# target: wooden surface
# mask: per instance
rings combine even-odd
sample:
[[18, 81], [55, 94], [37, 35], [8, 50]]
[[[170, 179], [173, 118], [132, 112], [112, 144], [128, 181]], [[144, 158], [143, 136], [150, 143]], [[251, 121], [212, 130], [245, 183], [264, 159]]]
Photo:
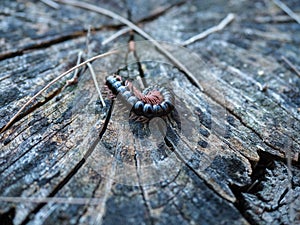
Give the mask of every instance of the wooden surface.
[[[156, 1], [92, 1], [88, 2], [113, 11], [131, 20], [156, 40], [169, 42], [162, 45], [187, 66], [203, 87], [203, 92], [193, 85], [186, 75], [147, 42], [137, 42], [136, 49], [141, 61], [147, 83], [166, 86], [173, 90], [176, 97], [176, 109], [164, 123], [165, 135], [161, 134], [154, 122], [148, 126], [128, 123], [128, 109], [117, 99], [112, 108], [112, 101], [105, 97], [106, 107], [102, 106], [89, 71], [85, 68], [81, 69], [78, 83], [61, 90], [72, 73], [55, 84], [28, 106], [8, 129], [0, 134], [0, 224], [202, 224], [300, 224], [300, 172], [299, 163], [300, 141], [300, 75], [283, 60], [287, 59], [300, 71], [300, 25], [271, 1]], [[40, 1], [18, 1], [2, 0], [0, 6], [0, 130], [27, 100], [60, 74], [75, 65], [78, 51], [86, 51], [86, 38], [88, 26], [92, 29], [88, 43], [91, 56], [117, 48], [123, 53], [93, 62], [99, 84], [103, 87], [105, 76], [119, 70], [122, 76], [134, 79], [138, 71], [135, 62], [124, 69], [125, 55], [129, 33], [123, 35], [105, 45], [101, 43], [124, 27], [120, 22], [94, 12], [62, 4], [56, 10]], [[180, 47], [181, 42], [219, 23], [228, 13], [234, 13], [235, 19], [225, 28], [189, 45], [185, 49]], [[300, 1], [284, 1], [293, 11], [300, 13]], [[144, 40], [139, 34], [134, 34], [136, 42]]]

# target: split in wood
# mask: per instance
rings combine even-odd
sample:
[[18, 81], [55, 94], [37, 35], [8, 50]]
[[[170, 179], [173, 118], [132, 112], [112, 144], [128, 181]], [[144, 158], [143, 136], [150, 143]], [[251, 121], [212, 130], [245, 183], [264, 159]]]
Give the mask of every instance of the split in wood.
[[52, 81], [50, 82], [43, 88], [25, 103], [20, 109], [9, 121], [1, 130], [0, 133], [4, 132], [16, 119], [22, 112], [26, 107], [30, 105], [32, 102], [52, 85], [65, 76], [71, 72], [93, 61], [113, 54], [115, 54], [119, 51], [114, 50], [114, 51], [107, 52], [103, 54], [97, 55], [73, 67], [67, 71], [63, 73], [56, 78]]
[[117, 20], [126, 25], [152, 43], [158, 50], [160, 52], [164, 55], [176, 66], [182, 70], [185, 74], [191, 81], [197, 87], [202, 91], [204, 90], [198, 80], [187, 67], [176, 58], [173, 54], [168, 51], [158, 42], [147, 33], [136, 25], [127, 19], [111, 11], [95, 5], [84, 2], [82, 2], [74, 0], [54, 0], [58, 2], [65, 4], [70, 5], [92, 11], [112, 18]]

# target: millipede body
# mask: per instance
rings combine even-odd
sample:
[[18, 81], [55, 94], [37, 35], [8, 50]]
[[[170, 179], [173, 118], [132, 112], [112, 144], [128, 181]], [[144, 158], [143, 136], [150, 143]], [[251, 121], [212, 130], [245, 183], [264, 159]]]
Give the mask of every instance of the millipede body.
[[132, 83], [127, 81], [123, 82], [121, 77], [117, 75], [111, 75], [106, 78], [106, 84], [107, 86], [115, 96], [119, 96], [132, 107], [132, 112], [137, 116], [143, 116], [149, 119], [156, 117], [160, 117], [168, 115], [174, 108], [175, 100], [174, 94], [169, 90], [167, 88], [156, 86], [146, 88], [142, 93], [136, 88], [132, 84]]

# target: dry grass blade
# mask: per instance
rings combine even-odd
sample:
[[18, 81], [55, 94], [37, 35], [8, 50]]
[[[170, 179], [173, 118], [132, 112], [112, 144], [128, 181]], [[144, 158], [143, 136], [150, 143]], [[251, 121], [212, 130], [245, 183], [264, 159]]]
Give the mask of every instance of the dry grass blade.
[[91, 64], [92, 63], [87, 63], [87, 65], [89, 69], [93, 79], [94, 83], [100, 99], [103, 107], [106, 107], [106, 105], [102, 96], [101, 91], [98, 84], [95, 73]]
[[282, 60], [294, 70], [296, 74], [300, 77], [300, 71], [296, 68], [297, 67], [293, 65], [291, 61], [290, 63], [290, 59], [289, 61], [286, 57], [282, 56], [282, 58], [281, 56]]
[[104, 41], [100, 44], [105, 45], [117, 38], [122, 35], [130, 31], [132, 29], [128, 27], [126, 27], [122, 29], [112, 35], [108, 38], [104, 40]]
[[[94, 70], [92, 65], [90, 64], [92, 63], [87, 63], [87, 65], [93, 79], [94, 84], [98, 93], [100, 99], [103, 107], [106, 107], [106, 105], [103, 98], [98, 84]], [[91, 31], [91, 26], [89, 25], [86, 38], [86, 47], [87, 57], [90, 57], [91, 53], [90, 44], [89, 46], [90, 41]]]
[[[79, 75], [78, 71], [79, 73], [78, 67], [74, 72], [73, 77], [69, 80], [67, 80], [65, 85], [62, 89], [61, 91], [62, 91], [66, 90], [64, 89], [71, 85], [76, 83], [78, 80]], [[83, 53], [81, 50], [78, 54], [77, 59], [76, 66], [80, 64], [81, 58]]]
[[115, 54], [119, 51], [109, 51], [111, 52], [106, 52], [106, 53], [95, 56], [73, 67], [67, 71], [63, 73], [49, 83], [42, 89], [26, 102], [20, 109], [9, 121], [0, 132], [0, 133], [5, 131], [15, 120], [28, 105], [46, 90], [52, 85], [60, 79], [62, 78], [71, 72], [97, 59], [99, 59], [112, 54]]
[[12, 197], [0, 196], [0, 201], [7, 202], [12, 202], [17, 203], [21, 202], [28, 203], [50, 203], [67, 204], [84, 205], [88, 204], [89, 205], [97, 205], [104, 200], [100, 198], [81, 198], [53, 197]]
[[45, 4], [55, 9], [59, 9], [59, 5], [55, 2], [54, 2], [51, 0], [39, 0], [41, 1]]
[[202, 91], [203, 91], [203, 89], [199, 82], [193, 74], [189, 71], [187, 67], [183, 64], [175, 57], [148, 34], [136, 25], [127, 19], [111, 11], [98, 6], [87, 3], [74, 0], [56, 0], [56, 1], [61, 3], [70, 5], [88, 10], [102, 14], [117, 20], [126, 25], [149, 41], [163, 54], [176, 66], [181, 69], [196, 86]]
[[215, 32], [217, 32], [225, 28], [228, 24], [232, 22], [235, 17], [235, 15], [231, 13], [230, 13], [217, 25], [210, 28], [199, 34], [194, 36], [183, 42], [182, 41], [182, 46], [185, 46], [190, 44], [201, 39], [202, 39]]
[[292, 18], [298, 23], [300, 24], [300, 16], [293, 12], [289, 7], [279, 0], [273, 0], [273, 2], [287, 14]]
[[0, 78], [0, 83], [3, 79], [4, 80], [10, 77], [12, 75], [7, 75], [5, 76]]

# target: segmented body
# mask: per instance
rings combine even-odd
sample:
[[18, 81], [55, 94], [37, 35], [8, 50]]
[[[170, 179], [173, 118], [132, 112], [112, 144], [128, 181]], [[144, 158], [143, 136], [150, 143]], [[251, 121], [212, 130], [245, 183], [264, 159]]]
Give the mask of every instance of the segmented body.
[[106, 78], [106, 84], [113, 94], [117, 96], [118, 95], [132, 107], [132, 112], [137, 116], [145, 117], [149, 119], [156, 117], [160, 117], [168, 115], [174, 108], [175, 100], [174, 94], [166, 88], [157, 86], [146, 88], [142, 93], [135, 88], [130, 82], [123, 82], [120, 76], [115, 75], [111, 75]]

